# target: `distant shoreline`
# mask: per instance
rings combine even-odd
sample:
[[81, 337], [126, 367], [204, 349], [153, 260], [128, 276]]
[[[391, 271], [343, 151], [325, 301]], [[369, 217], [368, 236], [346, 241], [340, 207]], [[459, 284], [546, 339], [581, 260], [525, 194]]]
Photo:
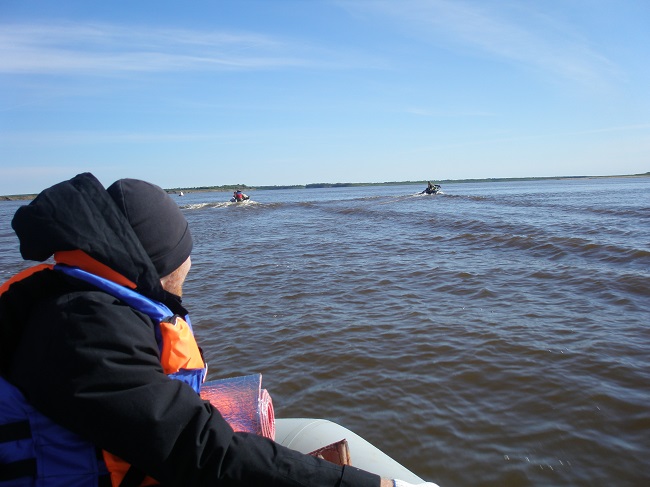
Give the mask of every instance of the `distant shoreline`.
[[[302, 189], [331, 188], [365, 186], [382, 186], [426, 184], [426, 180], [420, 181], [411, 181], [372, 183], [313, 183], [305, 185], [285, 185], [263, 186], [248, 186], [244, 184], [185, 188], [178, 188], [164, 189], [169, 194], [208, 192], [229, 192], [239, 189], [248, 191], [263, 190]], [[650, 172], [642, 174], [599, 176], [567, 176], [545, 177], [501, 178], [468, 179], [456, 180], [435, 180], [435, 184], [456, 184], [490, 182], [533, 181], [550, 180], [591, 179], [620, 178], [627, 178], [650, 177]], [[23, 194], [21, 195], [10, 195], [0, 196], [0, 201], [10, 201], [33, 200], [38, 194]]]

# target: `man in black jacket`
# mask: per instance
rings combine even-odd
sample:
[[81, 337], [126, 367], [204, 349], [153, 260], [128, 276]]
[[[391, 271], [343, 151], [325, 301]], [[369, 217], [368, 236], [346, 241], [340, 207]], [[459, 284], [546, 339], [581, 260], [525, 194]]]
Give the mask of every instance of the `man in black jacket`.
[[[163, 369], [157, 336], [159, 324], [146, 313], [90, 282], [46, 267], [6, 287], [0, 298], [0, 374], [7, 384], [23, 394], [25, 402], [52, 421], [98, 448], [124, 459], [138, 474], [122, 483], [137, 485], [146, 474], [165, 486], [365, 486], [394, 485], [392, 481], [349, 466], [343, 467], [291, 450], [258, 435], [234, 432], [221, 415], [186, 383], [170, 378]], [[56, 262], [76, 264], [167, 307], [175, 317], [188, 315], [181, 302], [183, 280], [189, 270], [192, 241], [187, 222], [178, 207], [161, 188], [139, 180], [121, 180], [106, 189], [88, 172], [43, 191], [34, 201], [18, 210], [11, 224], [19, 237], [21, 254], [28, 260], [45, 261], [53, 255]], [[0, 403], [0, 431], [7, 421], [4, 405]], [[101, 470], [96, 477], [86, 485], [101, 485]], [[37, 451], [36, 460], [15, 462], [21, 465], [38, 463], [41, 459]], [[16, 471], [41, 476], [42, 472], [37, 469]], [[53, 481], [42, 485], [65, 485], [65, 480]]]

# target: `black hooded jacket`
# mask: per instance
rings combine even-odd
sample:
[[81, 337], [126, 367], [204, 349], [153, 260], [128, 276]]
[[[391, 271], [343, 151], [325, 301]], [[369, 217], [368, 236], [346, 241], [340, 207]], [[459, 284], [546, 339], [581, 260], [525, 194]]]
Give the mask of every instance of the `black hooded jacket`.
[[[351, 467], [341, 467], [291, 450], [257, 435], [234, 432], [217, 411], [184, 383], [170, 379], [163, 373], [155, 336], [155, 324], [149, 317], [90, 285], [55, 271], [45, 270], [14, 284], [0, 297], [0, 374], [23, 392], [29, 402], [42, 413], [101, 448], [121, 457], [167, 486], [379, 486], [379, 477]], [[164, 303], [176, 313], [185, 314], [180, 301], [162, 289], [156, 270], [126, 219], [101, 184], [91, 174], [82, 174], [44, 191], [29, 205], [19, 208], [12, 223], [20, 240], [21, 254], [28, 260], [46, 261], [55, 251], [79, 249], [136, 283], [140, 293]]]

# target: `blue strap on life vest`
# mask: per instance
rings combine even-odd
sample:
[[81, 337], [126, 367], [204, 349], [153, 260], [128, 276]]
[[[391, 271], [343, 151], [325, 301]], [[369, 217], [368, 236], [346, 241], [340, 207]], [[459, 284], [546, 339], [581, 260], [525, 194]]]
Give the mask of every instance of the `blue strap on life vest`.
[[[86, 282], [102, 290], [126, 303], [131, 307], [146, 314], [155, 321], [159, 322], [174, 315], [170, 309], [162, 303], [150, 299], [121, 285], [78, 268], [62, 264], [55, 264], [54, 270], [60, 271], [67, 275]], [[157, 332], [157, 340], [160, 346], [163, 342]]]
[[[104, 291], [122, 301], [131, 307], [147, 315], [157, 323], [170, 320], [174, 313], [164, 304], [153, 300], [128, 288], [78, 268], [62, 264], [55, 264], [54, 270], [60, 271], [70, 276], [84, 281]], [[207, 374], [207, 367], [203, 369], [183, 369], [167, 376], [173, 379], [179, 380], [191, 386], [199, 394], [201, 386]], [[159, 327], [155, 327], [156, 341], [161, 352], [163, 344], [162, 335]], [[187, 314], [184, 319], [192, 330], [191, 323]]]

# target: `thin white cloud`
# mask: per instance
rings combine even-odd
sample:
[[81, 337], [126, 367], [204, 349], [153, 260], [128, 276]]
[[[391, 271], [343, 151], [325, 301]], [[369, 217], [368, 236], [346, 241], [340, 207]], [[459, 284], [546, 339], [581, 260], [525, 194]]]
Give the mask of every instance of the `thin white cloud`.
[[417, 116], [426, 117], [453, 118], [462, 118], [469, 117], [467, 118], [484, 117], [493, 117], [497, 116], [497, 113], [484, 111], [448, 111], [434, 110], [418, 107], [405, 108], [405, 113]]
[[574, 134], [589, 134], [598, 133], [621, 132], [628, 132], [642, 130], [650, 130], [650, 123], [646, 123], [642, 124], [637, 124], [621, 126], [609, 127], [587, 130], [576, 132]]
[[521, 64], [563, 79], [598, 88], [605, 87], [611, 79], [619, 76], [618, 69], [613, 62], [603, 55], [581, 34], [579, 29], [541, 11], [533, 10], [527, 2], [508, 3], [485, 0], [475, 1], [451, 0], [406, 0], [344, 1], [340, 4], [351, 10], [377, 16], [426, 42], [442, 44], [491, 56], [499, 60]]
[[2, 131], [0, 135], [0, 143], [6, 146], [30, 144], [34, 146], [56, 146], [79, 145], [140, 143], [163, 142], [190, 142], [216, 140], [226, 140], [247, 139], [255, 136], [252, 132], [160, 132], [123, 132], [101, 131], [44, 131], [34, 132], [28, 131], [20, 132]]
[[[259, 131], [234, 131], [196, 132], [165, 132], [161, 133], [143, 132], [79, 131], [69, 131], [11, 132], [5, 131], [0, 133], [0, 143], [6, 146], [29, 144], [33, 146], [76, 146], [102, 144], [147, 144], [151, 143], [212, 141], [229, 142], [239, 142], [257, 139], [264, 134]], [[565, 132], [553, 132], [484, 138], [455, 144], [445, 144], [445, 147], [460, 147], [467, 145], [542, 139], [616, 132], [634, 134], [642, 133], [650, 131], [650, 123], [641, 123], [622, 126], [603, 127]], [[455, 117], [459, 116], [476, 117], [489, 117], [495, 115], [488, 113], [468, 113], [462, 114], [436, 114], [435, 116]], [[426, 116], [432, 116], [433, 114], [417, 110], [411, 113]]]
[[320, 51], [318, 60], [313, 59], [315, 50], [311, 50], [302, 43], [291, 43], [267, 36], [251, 33], [201, 32], [178, 29], [165, 29], [136, 26], [127, 27], [110, 24], [82, 24], [68, 22], [57, 24], [0, 24], [0, 73], [19, 74], [77, 74], [100, 75], [124, 72], [154, 72], [192, 70], [228, 70], [269, 69], [281, 67], [317, 67], [336, 63], [334, 54]]
[[[627, 152], [638, 152], [647, 153], [648, 147], [647, 139], [650, 134], [650, 124], [637, 124], [624, 126], [605, 127], [575, 131], [538, 133], [523, 135], [487, 136], [483, 138], [475, 138], [457, 143], [444, 143], [439, 145], [422, 147], [412, 149], [412, 152], [430, 152], [436, 150], [444, 149], [467, 148], [471, 146], [477, 146], [496, 145], [506, 143], [521, 142], [542, 141], [551, 140], [557, 143], [558, 139], [566, 139], [575, 140], [581, 136], [586, 136], [604, 133], [618, 133], [627, 134], [635, 137], [635, 143], [625, 145]], [[611, 145], [618, 150], [620, 145]], [[598, 140], [593, 138], [587, 138], [590, 140]], [[554, 145], [548, 145], [549, 148]]]

